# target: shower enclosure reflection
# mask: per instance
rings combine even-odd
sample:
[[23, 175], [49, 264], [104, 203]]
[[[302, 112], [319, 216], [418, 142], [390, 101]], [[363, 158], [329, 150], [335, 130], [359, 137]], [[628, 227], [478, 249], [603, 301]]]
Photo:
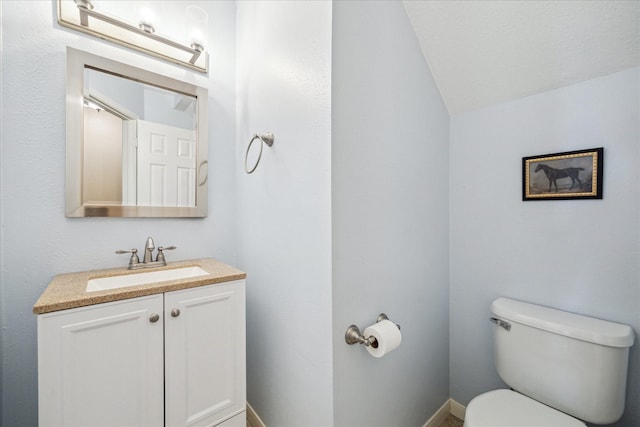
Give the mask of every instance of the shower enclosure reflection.
[[68, 72], [75, 75], [68, 78], [67, 115], [67, 216], [206, 216], [206, 183], [207, 179], [206, 136], [206, 90], [195, 86], [79, 51], [68, 49]]

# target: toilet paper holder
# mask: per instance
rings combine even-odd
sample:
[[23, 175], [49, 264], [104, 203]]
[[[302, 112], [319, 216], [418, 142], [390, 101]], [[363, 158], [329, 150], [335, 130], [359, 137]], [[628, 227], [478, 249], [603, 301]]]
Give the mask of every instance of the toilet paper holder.
[[[347, 329], [345, 335], [345, 340], [347, 344], [352, 345], [357, 343], [362, 344], [366, 346], [371, 346], [376, 349], [378, 345], [376, 338], [372, 336], [368, 337], [364, 337], [361, 333], [359, 328], [355, 325], [350, 325]], [[377, 318], [376, 323], [380, 322], [383, 320], [389, 320], [388, 316], [384, 313], [381, 313]], [[399, 330], [401, 325], [396, 324]]]

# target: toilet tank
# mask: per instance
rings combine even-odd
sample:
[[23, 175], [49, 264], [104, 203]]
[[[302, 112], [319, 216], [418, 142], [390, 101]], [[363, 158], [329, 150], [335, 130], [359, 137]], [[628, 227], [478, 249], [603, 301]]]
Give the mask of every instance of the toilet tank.
[[511, 324], [509, 330], [499, 320], [494, 328], [494, 355], [496, 369], [502, 380], [514, 390], [584, 421], [599, 424], [613, 423], [620, 418], [624, 410], [629, 347], [633, 346], [634, 334], [629, 326], [504, 298], [499, 298], [492, 303], [491, 310], [495, 318]]

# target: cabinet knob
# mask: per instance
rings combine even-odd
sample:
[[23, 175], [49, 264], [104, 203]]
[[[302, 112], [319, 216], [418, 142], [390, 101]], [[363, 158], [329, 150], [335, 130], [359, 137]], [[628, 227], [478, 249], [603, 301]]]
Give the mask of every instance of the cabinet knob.
[[152, 323], [154, 323], [158, 321], [160, 317], [158, 314], [154, 313], [149, 317], [149, 321]]
[[178, 309], [172, 309], [170, 313], [173, 318], [174, 316], [174, 318], [179, 316], [180, 314], [180, 310]]

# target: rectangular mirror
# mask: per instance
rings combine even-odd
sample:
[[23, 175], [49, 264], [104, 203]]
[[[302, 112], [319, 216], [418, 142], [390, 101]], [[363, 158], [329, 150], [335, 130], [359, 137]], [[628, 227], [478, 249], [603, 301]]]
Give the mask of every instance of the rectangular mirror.
[[208, 142], [207, 135], [207, 89], [71, 48], [67, 48], [67, 72], [66, 217], [205, 217], [207, 213]]

